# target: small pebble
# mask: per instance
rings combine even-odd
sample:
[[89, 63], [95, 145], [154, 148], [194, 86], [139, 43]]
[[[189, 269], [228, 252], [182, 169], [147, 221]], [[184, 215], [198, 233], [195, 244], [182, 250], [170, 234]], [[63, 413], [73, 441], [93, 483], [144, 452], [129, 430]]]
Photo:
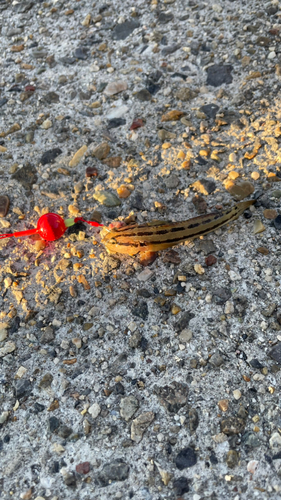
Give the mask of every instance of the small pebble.
[[101, 412], [101, 408], [99, 404], [98, 403], [94, 403], [93, 405], [88, 408], [88, 412], [94, 420], [95, 419], [96, 419], [100, 413]]
[[253, 234], [258, 234], [262, 232], [266, 229], [262, 222], [259, 220], [255, 220], [253, 230]]
[[229, 400], [225, 399], [218, 401], [218, 405], [221, 411], [226, 412], [228, 409], [229, 404]]
[[0, 217], [6, 217], [9, 208], [10, 202], [9, 197], [6, 195], [0, 195]]
[[87, 146], [85, 145], [83, 145], [74, 155], [72, 159], [71, 159], [68, 166], [72, 168], [77, 166], [84, 156], [87, 150]]
[[277, 216], [277, 211], [273, 209], [265, 209], [263, 212], [264, 217], [267, 219], [272, 220], [276, 218]]
[[239, 400], [241, 398], [242, 394], [240, 390], [238, 389], [237, 389], [233, 391], [233, 395], [236, 400]]
[[52, 121], [48, 119], [46, 119], [42, 124], [42, 128], [47, 130], [47, 129], [51, 128], [53, 124], [52, 125]]
[[195, 264], [194, 267], [195, 272], [200, 275], [203, 275], [205, 272], [204, 268], [199, 264]]
[[128, 86], [126, 81], [123, 81], [119, 80], [119, 81], [108, 83], [104, 90], [104, 94], [108, 96], [111, 96], [121, 92], [127, 90]]
[[255, 171], [251, 173], [251, 175], [252, 179], [257, 180], [260, 178], [260, 174], [257, 172]]
[[278, 215], [274, 220], [274, 225], [277, 230], [280, 230], [281, 228], [281, 215]]

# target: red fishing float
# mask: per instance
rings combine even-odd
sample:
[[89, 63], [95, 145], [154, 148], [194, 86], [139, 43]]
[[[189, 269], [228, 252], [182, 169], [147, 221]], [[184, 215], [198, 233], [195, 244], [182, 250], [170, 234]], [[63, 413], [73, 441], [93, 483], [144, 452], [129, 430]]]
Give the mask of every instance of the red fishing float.
[[11, 237], [23, 237], [38, 234], [46, 241], [54, 241], [60, 238], [65, 232], [67, 228], [73, 225], [78, 222], [83, 222], [89, 224], [94, 227], [100, 227], [104, 226], [94, 221], [85, 221], [82, 217], [78, 217], [73, 219], [68, 219], [64, 220], [60, 215], [53, 213], [47, 213], [40, 217], [37, 223], [37, 227], [32, 229], [28, 230], [5, 234], [0, 234], [0, 239]]

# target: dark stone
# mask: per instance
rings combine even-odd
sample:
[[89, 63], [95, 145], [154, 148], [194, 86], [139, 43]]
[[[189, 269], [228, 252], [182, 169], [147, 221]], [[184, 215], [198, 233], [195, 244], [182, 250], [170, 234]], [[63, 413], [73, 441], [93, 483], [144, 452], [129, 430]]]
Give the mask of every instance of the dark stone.
[[100, 82], [97, 87], [97, 92], [99, 92], [99, 93], [103, 92], [105, 88], [108, 84], [108, 82]]
[[266, 36], [258, 36], [255, 43], [256, 45], [264, 47], [268, 47], [272, 42], [271, 38]]
[[137, 290], [137, 295], [141, 296], [145, 298], [149, 298], [151, 297], [151, 293], [148, 290], [144, 289], [141, 289]]
[[62, 155], [62, 150], [59, 148], [53, 148], [55, 149], [48, 150], [44, 153], [43, 154], [40, 160], [40, 163], [43, 165], [54, 163], [54, 161], [61, 153]]
[[45, 389], [51, 386], [53, 379], [53, 375], [50, 373], [46, 373], [42, 378], [39, 384], [39, 388], [41, 389]]
[[197, 462], [197, 457], [195, 452], [192, 448], [188, 447], [181, 450], [176, 457], [175, 460], [176, 467], [180, 470], [194, 466]]
[[143, 194], [138, 191], [136, 191], [134, 195], [133, 195], [131, 200], [130, 201], [131, 207], [134, 208], [138, 210], [144, 210], [143, 199]]
[[37, 171], [35, 167], [29, 163], [26, 163], [23, 167], [15, 172], [12, 176], [12, 178], [21, 184], [24, 189], [28, 192], [30, 192], [33, 184], [36, 184], [37, 180]]
[[109, 485], [113, 481], [123, 481], [127, 479], [129, 475], [130, 466], [122, 459], [116, 459], [111, 462], [106, 464], [105, 464], [101, 472], [100, 471], [96, 478], [96, 482], [99, 486], [104, 487]]
[[84, 47], [79, 47], [74, 51], [73, 56], [77, 59], [82, 60], [86, 60], [88, 57], [88, 50]]
[[9, 330], [9, 334], [11, 335], [17, 332], [20, 326], [20, 317], [16, 316], [15, 316], [12, 322]]
[[200, 182], [201, 186], [202, 184], [209, 195], [210, 194], [213, 193], [216, 189], [216, 185], [215, 181], [207, 179], [201, 179]]
[[206, 104], [208, 105], [203, 105], [200, 109], [200, 111], [204, 113], [208, 118], [215, 118], [217, 113], [220, 107], [214, 104]]
[[50, 468], [50, 472], [55, 474], [59, 473], [60, 467], [60, 465], [58, 461], [54, 461], [51, 465]]
[[252, 359], [249, 363], [252, 367], [258, 369], [262, 369], [263, 367], [263, 365], [261, 364], [259, 360], [254, 358], [255, 359]]
[[191, 312], [187, 311], [182, 314], [180, 319], [176, 324], [175, 326], [178, 332], [188, 327], [190, 320], [194, 318], [195, 316], [195, 314]]
[[6, 98], [1, 98], [0, 101], [0, 107], [4, 106], [8, 101], [8, 99]]
[[141, 90], [135, 93], [134, 96], [134, 97], [143, 102], [147, 101], [151, 101], [152, 96], [150, 92], [146, 89], [141, 89]]
[[213, 290], [213, 294], [214, 300], [216, 304], [221, 305], [225, 303], [231, 296], [231, 290], [226, 288], [217, 288]]
[[73, 433], [73, 430], [69, 427], [63, 424], [64, 425], [59, 426], [58, 432], [57, 433], [61, 438], [66, 439]]
[[34, 2], [20, 2], [14, 6], [14, 8], [15, 12], [20, 13], [25, 13], [32, 9], [33, 5], [34, 7]]
[[71, 65], [75, 63], [76, 62], [76, 58], [75, 57], [71, 57], [65, 56], [60, 59], [60, 62], [65, 65]]
[[49, 104], [56, 103], [58, 103], [60, 99], [59, 100], [59, 96], [56, 92], [50, 91], [52, 92], [48, 92], [44, 97], [44, 101]]
[[53, 416], [49, 418], [48, 423], [48, 428], [49, 432], [53, 433], [57, 431], [59, 428], [61, 424], [60, 420], [57, 417]]
[[231, 72], [234, 68], [230, 65], [222, 65], [216, 64], [209, 67], [208, 66], [207, 73], [207, 85], [211, 85], [212, 86], [217, 87], [225, 83], [228, 84], [232, 83], [233, 78], [232, 80]]
[[253, 215], [251, 211], [247, 210], [243, 213], [243, 217], [248, 220], [248, 219], [252, 218], [252, 214]]
[[184, 384], [175, 381], [169, 386], [167, 385], [163, 387], [155, 386], [154, 391], [157, 396], [159, 400], [161, 405], [162, 405], [171, 413], [177, 413], [182, 407], [186, 405], [187, 401], [188, 393], [188, 385]]
[[132, 313], [133, 315], [141, 318], [145, 321], [147, 318], [149, 313], [147, 304], [145, 301], [141, 301], [136, 307], [132, 309]]
[[165, 56], [171, 54], [175, 52], [182, 47], [181, 46], [180, 44], [172, 44], [174, 45], [167, 46], [162, 49], [161, 53]]
[[142, 335], [139, 346], [143, 351], [146, 351], [148, 347], [148, 340], [143, 336]]
[[20, 380], [16, 382], [14, 390], [15, 392], [15, 397], [18, 399], [29, 396], [31, 394], [33, 386], [29, 380]]
[[45, 407], [45, 406], [37, 402], [35, 402], [34, 407], [34, 413], [36, 413], [36, 414], [41, 412], [44, 411]]
[[195, 408], [191, 408], [188, 413], [189, 421], [189, 428], [191, 433], [193, 434], [197, 428], [199, 424], [199, 416], [197, 411]]
[[44, 344], [49, 343], [51, 343], [55, 338], [55, 336], [52, 328], [48, 326], [45, 329], [45, 330], [41, 336], [40, 341], [40, 343]]
[[118, 375], [122, 375], [126, 373], [125, 363], [127, 362], [127, 354], [125, 353], [121, 353], [116, 359], [112, 365], [111, 364], [110, 370], [114, 376]]
[[278, 11], [278, 6], [274, 5], [272, 5], [264, 10], [266, 11], [266, 12], [268, 16], [274, 16]]
[[174, 480], [173, 485], [173, 490], [174, 490], [177, 497], [180, 497], [189, 491], [189, 482], [187, 478], [182, 476]]
[[75, 488], [76, 486], [76, 479], [74, 474], [72, 473], [67, 473], [67, 474], [63, 476], [64, 483], [69, 487]]
[[201, 155], [199, 155], [195, 157], [195, 162], [198, 163], [198, 164], [204, 166], [202, 165], [207, 165], [208, 163], [208, 161], [204, 159]]
[[175, 18], [171, 12], [161, 12], [158, 17], [158, 22], [161, 24], [165, 24], [169, 22]]
[[157, 69], [148, 75], [148, 77], [147, 81], [154, 83], [157, 83], [163, 75], [163, 73], [159, 70]]
[[108, 120], [108, 123], [107, 128], [110, 129], [119, 127], [126, 124], [126, 120], [123, 118], [114, 118], [110, 120]]
[[272, 456], [272, 460], [274, 460], [281, 459], [281, 451], [278, 452]]
[[88, 462], [84, 462], [77, 465], [76, 466], [76, 472], [80, 474], [88, 474], [90, 470], [90, 463]]
[[233, 300], [235, 308], [236, 313], [243, 317], [246, 314], [248, 306], [248, 301], [246, 297], [242, 296], [235, 296]]
[[121, 382], [117, 382], [114, 387], [114, 393], [118, 395], [124, 395], [125, 393], [125, 389], [122, 383]]
[[212, 240], [202, 239], [204, 240], [199, 240], [198, 245], [199, 250], [203, 252], [205, 255], [209, 255], [214, 253], [216, 252], [216, 248]]
[[275, 361], [279, 364], [281, 364], [281, 342], [280, 342], [274, 346], [269, 352], [268, 355]]
[[214, 465], [218, 464], [218, 460], [214, 452], [211, 452], [210, 457], [210, 462]]
[[248, 446], [250, 448], [256, 448], [260, 446], [261, 444], [261, 442], [255, 432], [248, 431], [242, 436], [241, 441], [241, 442], [244, 446]]
[[119, 24], [118, 24], [114, 27], [113, 32], [113, 39], [118, 40], [123, 40], [127, 38], [134, 30], [140, 26], [139, 22], [137, 22], [133, 20], [128, 20], [123, 23]]
[[281, 229], [281, 215], [279, 215], [274, 219], [273, 223], [276, 229], [279, 230]]
[[67, 229], [67, 233], [66, 233], [68, 236], [72, 234], [79, 234], [80, 231], [84, 231], [86, 228], [85, 224], [82, 223], [84, 222], [78, 222], [68, 228]]
[[224, 360], [219, 351], [216, 351], [211, 357], [209, 361], [209, 362], [213, 367], [217, 368], [221, 366], [224, 362]]
[[244, 419], [237, 417], [228, 417], [224, 419], [220, 422], [221, 432], [222, 432], [227, 435], [230, 436], [241, 433], [244, 431], [245, 425], [246, 423]]
[[179, 72], [176, 72], [172, 74], [171, 77], [174, 78], [178, 78], [178, 77], [183, 79], [185, 81], [187, 79], [187, 75], [184, 74]]
[[160, 90], [161, 86], [161, 85], [153, 83], [150, 83], [147, 87], [148, 92], [152, 95], [154, 95]]

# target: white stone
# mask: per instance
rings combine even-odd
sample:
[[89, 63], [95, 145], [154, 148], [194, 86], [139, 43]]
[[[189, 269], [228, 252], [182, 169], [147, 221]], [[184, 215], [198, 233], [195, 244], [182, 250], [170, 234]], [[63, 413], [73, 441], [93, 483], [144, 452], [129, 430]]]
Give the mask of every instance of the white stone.
[[99, 404], [98, 403], [95, 403], [88, 409], [88, 413], [93, 417], [91, 418], [96, 419], [100, 413], [101, 412], [101, 408]]
[[232, 302], [230, 301], [226, 301], [225, 305], [225, 309], [224, 310], [225, 314], [232, 314], [234, 311], [234, 306]]
[[254, 474], [257, 468], [259, 462], [255, 460], [252, 460], [248, 462], [247, 467], [247, 471], [253, 474]]
[[129, 110], [128, 106], [124, 105], [122, 105], [115, 108], [112, 108], [107, 115], [107, 119], [110, 119], [119, 118], [125, 114]]
[[239, 400], [241, 398], [242, 394], [240, 390], [238, 389], [237, 389], [233, 391], [233, 395], [236, 400]]
[[193, 334], [191, 330], [189, 329], [183, 329], [180, 334], [179, 337], [180, 341], [183, 342], [190, 342], [190, 341], [192, 338]]
[[19, 379], [23, 377], [27, 371], [27, 369], [25, 367], [21, 366], [20, 366], [15, 376], [15, 378]]
[[269, 442], [271, 449], [277, 449], [281, 448], [281, 436], [278, 432], [274, 432], [269, 440]]
[[129, 331], [133, 333], [137, 328], [137, 324], [133, 321], [128, 324], [128, 329], [131, 330]]
[[100, 312], [100, 308], [95, 306], [94, 306], [89, 310], [88, 314], [91, 316], [97, 316]]
[[146, 269], [142, 271], [142, 272], [138, 274], [137, 279], [140, 281], [144, 282], [148, 280], [153, 276], [154, 272], [151, 270], [147, 268]]
[[42, 128], [44, 129], [48, 129], [52, 127], [52, 125], [53, 125], [51, 120], [47, 119], [42, 123]]
[[269, 53], [268, 58], [269, 59], [271, 60], [275, 58], [276, 56], [276, 55], [275, 51], [273, 51]]
[[105, 89], [104, 90], [104, 94], [108, 96], [111, 96], [116, 94], [125, 90], [127, 90], [128, 86], [127, 82], [125, 81], [120, 80], [118, 81], [108, 83]]
[[229, 274], [228, 272], [230, 279], [233, 281], [242, 279], [241, 278], [241, 276], [237, 273], [233, 271], [229, 271]]
[[16, 349], [16, 345], [15, 343], [11, 341], [7, 341], [4, 346], [5, 347], [0, 348], [0, 357], [3, 357], [12, 352]]
[[221, 13], [223, 9], [221, 5], [219, 4], [213, 4], [212, 7], [213, 11], [219, 13]]
[[60, 454], [64, 453], [65, 452], [65, 448], [61, 445], [59, 443], [55, 443], [52, 445], [52, 449], [55, 453]]
[[9, 416], [9, 412], [7, 411], [3, 411], [0, 416], [0, 424], [2, 424], [7, 420]]

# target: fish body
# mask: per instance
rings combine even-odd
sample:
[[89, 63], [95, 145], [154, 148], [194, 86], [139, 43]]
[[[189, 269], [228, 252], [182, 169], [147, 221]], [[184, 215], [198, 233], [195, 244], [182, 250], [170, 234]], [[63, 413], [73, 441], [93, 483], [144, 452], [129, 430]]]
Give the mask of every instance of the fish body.
[[180, 222], [166, 222], [158, 221], [139, 225], [135, 224], [109, 230], [104, 228], [101, 233], [101, 241], [110, 253], [120, 253], [132, 256], [137, 254], [154, 253], [174, 246], [187, 240], [191, 240], [204, 235], [221, 227], [237, 218], [257, 200], [250, 200], [238, 203], [231, 208], [219, 213], [214, 213], [206, 214]]

